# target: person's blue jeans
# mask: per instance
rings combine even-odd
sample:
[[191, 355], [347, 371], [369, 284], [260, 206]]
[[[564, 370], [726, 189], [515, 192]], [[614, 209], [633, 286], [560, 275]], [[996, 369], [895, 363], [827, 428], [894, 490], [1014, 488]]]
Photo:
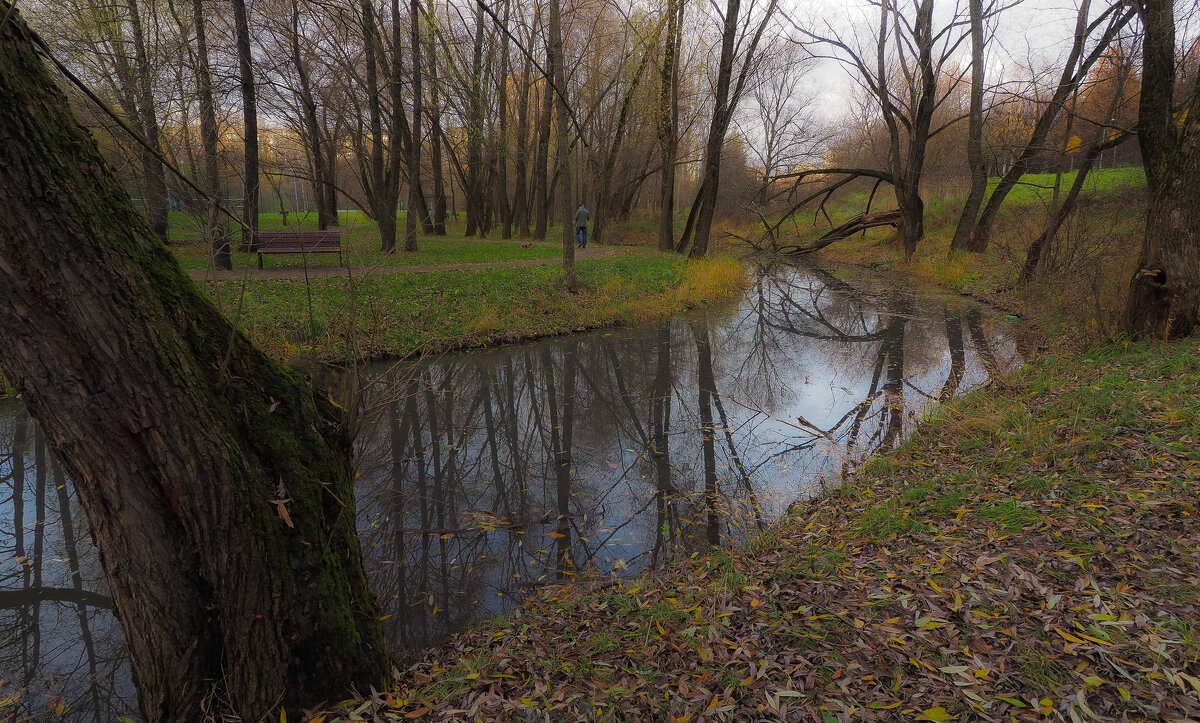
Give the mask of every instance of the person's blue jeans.
[[587, 242], [587, 226], [579, 226], [575, 229], [577, 245], [581, 248], [586, 248]]

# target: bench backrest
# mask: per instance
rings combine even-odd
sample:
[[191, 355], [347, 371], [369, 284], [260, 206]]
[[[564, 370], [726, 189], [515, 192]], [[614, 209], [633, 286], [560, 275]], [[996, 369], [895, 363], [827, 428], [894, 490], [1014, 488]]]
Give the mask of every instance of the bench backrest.
[[311, 230], [309, 231], [263, 231], [258, 233], [258, 250], [274, 251], [293, 250], [297, 252], [312, 251], [340, 251], [340, 230]]

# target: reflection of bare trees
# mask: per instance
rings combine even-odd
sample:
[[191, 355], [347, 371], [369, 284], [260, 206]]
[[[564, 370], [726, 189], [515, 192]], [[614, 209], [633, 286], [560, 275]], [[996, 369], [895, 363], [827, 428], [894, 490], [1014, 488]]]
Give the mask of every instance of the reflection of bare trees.
[[999, 367], [983, 316], [961, 304], [922, 298], [909, 289], [843, 280], [825, 271], [761, 270], [761, 282], [739, 313], [654, 326], [630, 332], [594, 334], [415, 366], [373, 386], [380, 399], [395, 398], [386, 424], [374, 424], [360, 447], [364, 536], [375, 551], [376, 587], [394, 609], [386, 624], [398, 646], [409, 647], [431, 642], [470, 618], [502, 610], [513, 597], [565, 578], [621, 575], [639, 566], [663, 564], [683, 552], [737, 537], [740, 528], [759, 524], [805, 491], [805, 485], [831, 462], [845, 471], [864, 453], [898, 443], [923, 405], [986, 379]]
[[[398, 652], [430, 645], [474, 619], [503, 611], [522, 596], [563, 579], [612, 579], [721, 542], [737, 541], [743, 528], [758, 526], [814, 487], [815, 477], [830, 468], [845, 470], [870, 451], [897, 443], [925, 404], [992, 378], [1010, 358], [1010, 348], [980, 309], [865, 280], [846, 281], [820, 270], [762, 269], [759, 284], [739, 309], [626, 331], [598, 333], [397, 367], [367, 385], [357, 444], [359, 530], [375, 590], [383, 601], [385, 630]], [[0, 410], [0, 485], [7, 495], [0, 510], [0, 547], [22, 562], [0, 567], [0, 676], [40, 689], [53, 679], [51, 694], [26, 698], [23, 711], [36, 717], [52, 695], [60, 695], [79, 716], [111, 721], [130, 698], [119, 657], [120, 637], [82, 529], [75, 529], [70, 489], [22, 412], [12, 404]]]
[[73, 495], [60, 467], [54, 462], [39, 431], [19, 406], [9, 403], [0, 407], [0, 487], [6, 491], [0, 507], [0, 559], [4, 560], [0, 580], [0, 677], [24, 689], [17, 705], [4, 711], [18, 718], [44, 719], [61, 710], [69, 710], [73, 720], [111, 721], [135, 708], [124, 657], [123, 638], [97, 566], [93, 549], [78, 544], [89, 532], [76, 526]]

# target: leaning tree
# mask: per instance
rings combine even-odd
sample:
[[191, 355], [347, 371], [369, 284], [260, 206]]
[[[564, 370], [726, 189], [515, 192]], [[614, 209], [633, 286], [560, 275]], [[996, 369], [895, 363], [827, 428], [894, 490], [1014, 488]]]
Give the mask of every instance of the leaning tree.
[[0, 191], [0, 364], [72, 474], [124, 628], [141, 708], [148, 721], [200, 720], [206, 713], [256, 720], [280, 704], [295, 710], [385, 682], [389, 668], [375, 603], [369, 592], [356, 536], [349, 442], [332, 403], [316, 399], [300, 377], [270, 360], [234, 329], [185, 274], [133, 205], [44, 67], [37, 40], [6, 0], [0, 2], [0, 161], [6, 176]]

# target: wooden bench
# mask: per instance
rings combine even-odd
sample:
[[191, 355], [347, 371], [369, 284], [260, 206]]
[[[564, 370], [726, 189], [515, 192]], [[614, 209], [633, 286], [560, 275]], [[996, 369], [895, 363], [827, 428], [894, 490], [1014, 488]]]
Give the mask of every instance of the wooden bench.
[[262, 231], [258, 233], [254, 250], [258, 255], [258, 268], [263, 268], [263, 254], [296, 254], [337, 253], [339, 265], [342, 265], [342, 250], [340, 244], [340, 230], [330, 230], [282, 231]]

